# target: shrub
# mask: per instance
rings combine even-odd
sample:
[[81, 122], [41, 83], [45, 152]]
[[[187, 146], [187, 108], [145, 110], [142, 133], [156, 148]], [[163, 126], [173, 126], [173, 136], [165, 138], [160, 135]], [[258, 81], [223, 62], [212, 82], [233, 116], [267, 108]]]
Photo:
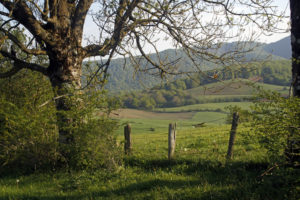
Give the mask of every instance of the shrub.
[[279, 95], [281, 94], [274, 92], [268, 92], [261, 90], [257, 96], [256, 100], [252, 109], [253, 116], [253, 120], [250, 125], [252, 129], [252, 137], [257, 137], [261, 145], [265, 147], [268, 151], [272, 162], [283, 162], [290, 161], [294, 162], [293, 165], [299, 165], [300, 129], [300, 99], [296, 97], [292, 97], [286, 98]]
[[62, 152], [62, 160], [60, 160], [62, 165], [74, 169], [87, 169], [105, 168], [111, 170], [116, 169], [121, 163], [121, 156], [120, 149], [117, 144], [114, 132], [118, 127], [118, 122], [109, 118], [110, 111], [113, 111], [109, 106], [113, 100], [107, 97], [105, 91], [99, 91], [92, 88], [83, 93], [72, 97], [79, 101], [73, 101], [72, 110], [68, 111], [61, 111], [60, 114], [66, 115], [66, 119], [73, 119], [68, 125], [68, 127], [64, 127], [65, 130], [72, 133], [72, 139], [70, 143], [66, 144], [60, 144], [60, 152]]
[[249, 122], [253, 120], [253, 118], [250, 112], [250, 111], [242, 109], [241, 107], [237, 106], [226, 106], [225, 109], [228, 110], [229, 110], [229, 112], [226, 118], [226, 122], [227, 124], [231, 124], [232, 122], [232, 117], [234, 112], [238, 112], [239, 114], [239, 121], [240, 123]]
[[56, 120], [54, 105], [51, 103], [44, 107], [38, 107], [51, 97], [52, 91], [48, 89], [49, 83], [38, 74], [32, 73], [29, 78], [25, 78], [24, 74], [29, 72], [24, 71], [19, 74], [9, 79], [5, 79], [1, 80], [0, 114], [0, 164], [1, 168], [0, 171], [13, 171], [26, 172], [39, 169], [51, 168], [52, 169], [56, 167], [56, 162], [59, 158], [57, 138], [57, 129], [55, 124]]
[[[121, 161], [113, 132], [117, 126], [117, 122], [109, 119], [108, 116], [114, 103], [108, 101], [108, 97], [104, 92], [91, 89], [76, 98], [80, 99], [74, 109], [63, 114], [69, 115], [73, 121], [67, 129], [71, 129], [73, 136], [73, 143], [66, 145], [62, 145], [58, 143], [58, 132], [56, 116], [57, 113], [54, 104], [51, 100], [53, 95], [49, 81], [45, 79], [39, 74], [32, 73], [29, 79], [21, 73], [7, 80], [5, 79], [1, 80], [0, 117], [0, 171], [11, 172], [31, 172], [35, 170], [42, 170], [55, 169], [63, 167], [68, 167], [74, 169], [106, 167], [111, 170], [115, 168]], [[62, 150], [72, 155], [69, 160], [61, 154]], [[101, 114], [101, 116], [95, 116], [96, 108]]]

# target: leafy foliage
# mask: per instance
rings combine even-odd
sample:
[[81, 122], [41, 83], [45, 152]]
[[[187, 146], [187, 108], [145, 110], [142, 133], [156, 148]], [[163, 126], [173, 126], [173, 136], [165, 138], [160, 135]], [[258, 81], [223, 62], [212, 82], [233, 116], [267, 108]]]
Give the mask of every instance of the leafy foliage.
[[0, 133], [0, 142], [1, 146], [0, 155], [0, 164], [3, 170], [9, 169], [23, 171], [34, 170], [44, 168], [54, 168], [59, 157], [57, 140], [57, 129], [55, 125], [56, 119], [54, 105], [51, 103], [43, 107], [38, 107], [43, 103], [52, 97], [52, 92], [49, 86], [49, 81], [37, 73], [32, 73], [27, 71], [23, 71], [17, 75], [10, 78], [1, 80], [1, 87], [0, 91], [1, 95], [0, 102], [0, 118], [1, 122]]
[[300, 138], [300, 112], [299, 108], [300, 104], [300, 99], [296, 97], [292, 97], [286, 98], [275, 92], [269, 92], [261, 90], [260, 91], [257, 97], [258, 97], [252, 109], [253, 115], [253, 121], [251, 122], [252, 132], [252, 137], [257, 137], [261, 145], [262, 145], [268, 150], [270, 157], [273, 162], [284, 162], [287, 160], [291, 159], [297, 163], [293, 163], [299, 166], [299, 160], [294, 160], [291, 158], [299, 158]]
[[[73, 104], [71, 111], [59, 111], [68, 118], [74, 120], [70, 123], [68, 123], [69, 127], [64, 127], [67, 131], [72, 133], [71, 143], [64, 144], [60, 144], [60, 148], [63, 153], [63, 163], [72, 168], [79, 169], [83, 169], [87, 168], [91, 169], [102, 168], [106, 168], [110, 170], [113, 170], [121, 164], [121, 156], [120, 149], [117, 144], [115, 139], [114, 132], [118, 126], [117, 122], [108, 118], [111, 110], [110, 105], [114, 100], [107, 97], [105, 92], [101, 92], [91, 89], [85, 92], [88, 95], [80, 95], [74, 98], [80, 99], [75, 106]], [[96, 108], [101, 113], [95, 116], [95, 112]]]
[[[114, 107], [114, 99], [108, 98], [104, 92], [99, 92], [91, 89], [86, 91], [86, 95], [80, 95], [81, 100], [72, 110], [65, 113], [66, 115], [71, 116], [74, 120], [67, 129], [71, 129], [74, 134], [74, 144], [64, 146], [58, 144], [57, 112], [53, 101], [51, 101], [53, 94], [49, 81], [39, 73], [34, 73], [27, 71], [22, 72], [10, 78], [5, 79], [1, 79], [0, 118], [0, 159], [1, 171], [18, 171], [22, 173], [37, 170], [55, 169], [67, 166], [71, 168], [91, 168], [104, 167], [113, 170], [120, 162], [120, 155], [113, 134], [114, 129], [117, 127], [117, 122], [107, 119], [108, 114]], [[61, 154], [61, 149], [65, 149], [71, 156], [71, 160], [66, 161], [65, 155]], [[94, 114], [96, 107], [103, 113], [102, 117], [95, 117]]]
[[227, 124], [231, 124], [232, 122], [232, 117], [234, 112], [238, 112], [239, 116], [239, 123], [250, 122], [253, 120], [252, 116], [249, 110], [243, 109], [242, 108], [238, 106], [234, 106], [230, 105], [231, 106], [226, 106], [225, 109], [229, 110], [229, 112], [227, 116], [226, 121]]

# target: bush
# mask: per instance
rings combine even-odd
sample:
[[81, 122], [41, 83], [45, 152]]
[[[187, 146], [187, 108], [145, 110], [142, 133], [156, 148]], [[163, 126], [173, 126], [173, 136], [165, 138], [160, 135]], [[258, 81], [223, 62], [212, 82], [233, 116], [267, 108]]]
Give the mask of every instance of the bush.
[[[46, 86], [50, 86], [46, 79], [35, 73], [30, 74], [30, 78], [25, 78], [24, 73], [29, 73], [25, 71], [9, 79], [5, 79], [1, 80], [0, 117], [0, 161], [1, 171], [27, 172], [40, 169], [51, 169], [56, 168], [56, 164], [59, 157], [58, 151], [56, 120], [55, 111], [53, 103], [40, 108], [39, 106], [51, 97], [52, 91]], [[39, 84], [40, 88], [36, 88]]]
[[274, 92], [268, 92], [261, 90], [257, 97], [257, 98], [252, 109], [253, 116], [253, 120], [250, 125], [252, 136], [258, 138], [260, 144], [268, 150], [271, 160], [271, 161], [280, 163], [288, 161], [293, 163], [293, 165], [299, 165], [300, 135], [300, 99], [296, 97], [292, 97], [286, 98], [279, 95], [281, 94]]
[[83, 122], [73, 129], [73, 139], [72, 144], [61, 144], [60, 148], [63, 148], [63, 151], [69, 155], [70, 160], [63, 160], [66, 161], [62, 164], [67, 164], [67, 167], [74, 169], [90, 169], [105, 168], [112, 171], [116, 169], [120, 165], [122, 160], [120, 148], [117, 145], [113, 132], [117, 126], [117, 122], [107, 119], [103, 118], [101, 119], [91, 119], [87, 122]]
[[[5, 79], [1, 80], [0, 117], [0, 172], [14, 172], [18, 171], [21, 173], [42, 170], [56, 169], [64, 167], [68, 167], [74, 169], [88, 168], [92, 169], [102, 167], [112, 170], [121, 163], [119, 148], [117, 147], [113, 132], [117, 126], [117, 122], [109, 119], [108, 116], [114, 103], [109, 101], [105, 93], [90, 89], [86, 94], [78, 97], [78, 105], [72, 110], [63, 114], [69, 115], [73, 121], [67, 129], [71, 129], [73, 138], [72, 144], [64, 145], [58, 143], [58, 123], [56, 118], [57, 114], [53, 101], [51, 101], [53, 95], [51, 86], [48, 80], [43, 78], [41, 74], [31, 73], [28, 77], [21, 74], [29, 72], [24, 72], [7, 80]], [[62, 152], [67, 152], [71, 159], [66, 160], [66, 158]], [[96, 108], [101, 113], [101, 117], [95, 115]]]
[[242, 123], [246, 122], [250, 122], [254, 119], [253, 118], [250, 112], [250, 111], [242, 109], [241, 107], [237, 106], [226, 106], [225, 109], [230, 111], [229, 112], [229, 113], [226, 118], [226, 122], [227, 124], [231, 124], [232, 122], [232, 117], [234, 112], [238, 112], [239, 114], [239, 122]]
[[60, 144], [60, 151], [62, 154], [61, 164], [66, 167], [74, 169], [88, 169], [105, 168], [109, 170], [115, 170], [121, 163], [121, 156], [120, 149], [117, 144], [114, 132], [118, 127], [118, 122], [109, 118], [110, 112], [113, 110], [109, 107], [116, 104], [110, 105], [115, 100], [108, 98], [105, 91], [100, 91], [91, 87], [83, 94], [75, 95], [69, 98], [74, 98], [71, 110], [67, 111], [60, 111], [60, 115], [65, 115], [64, 119], [71, 119], [71, 122], [66, 125], [64, 122], [64, 130], [71, 134], [72, 137], [70, 142], [66, 144]]

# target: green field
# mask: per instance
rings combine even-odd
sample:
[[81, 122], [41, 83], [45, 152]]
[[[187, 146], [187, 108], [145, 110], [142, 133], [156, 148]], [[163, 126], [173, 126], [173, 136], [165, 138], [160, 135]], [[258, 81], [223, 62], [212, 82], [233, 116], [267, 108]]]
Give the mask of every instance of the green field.
[[[167, 160], [167, 130], [144, 134], [133, 134], [132, 139], [133, 144], [132, 155], [125, 157], [124, 162], [116, 171], [96, 170], [97, 171], [42, 172], [29, 175], [19, 175], [3, 176], [0, 180], [0, 199], [47, 199], [51, 200], [74, 199], [153, 199], [176, 199], [180, 200], [203, 199], [220, 199], [224, 200], [239, 199], [297, 199], [297, 190], [287, 187], [284, 176], [294, 176], [292, 171], [287, 174], [275, 176], [276, 185], [272, 176], [260, 177], [268, 168], [268, 158], [266, 152], [253, 141], [245, 141], [241, 135], [247, 129], [240, 126], [234, 149], [234, 157], [232, 161], [226, 162], [225, 157], [227, 149], [230, 127], [231, 126], [211, 126], [204, 128], [184, 130], [179, 129], [177, 135], [175, 157], [171, 162]], [[118, 138], [121, 149], [123, 144], [123, 138], [120, 134]]]
[[219, 126], [224, 124], [228, 114], [228, 110], [225, 109], [226, 106], [238, 106], [244, 109], [249, 109], [251, 102], [224, 102], [220, 103], [214, 103], [198, 104], [178, 107], [170, 108], [159, 108], [154, 110], [154, 112], [147, 111], [143, 111], [132, 109], [126, 109], [122, 110], [123, 116], [119, 119], [121, 125], [117, 132], [119, 134], [123, 134], [123, 126], [129, 123], [133, 128], [133, 134], [139, 134], [150, 133], [154, 131], [158, 131], [167, 130], [169, 123], [177, 123], [180, 129], [188, 129], [193, 128], [193, 125], [201, 123], [205, 123], [207, 125], [215, 125]]
[[225, 123], [226, 114], [217, 112], [195, 112], [190, 120], [181, 120], [153, 119], [121, 119], [120, 122], [120, 126], [117, 132], [118, 136], [123, 134], [123, 127], [127, 124], [131, 124], [132, 128], [132, 133], [135, 134], [146, 134], [155, 132], [159, 132], [168, 130], [168, 127], [169, 123], [175, 123], [175, 121], [178, 125], [178, 128], [184, 130], [193, 128], [193, 125], [205, 122], [207, 124], [211, 124], [216, 126], [221, 125]]
[[157, 111], [170, 112], [177, 112], [196, 111], [213, 111], [218, 110], [224, 112], [226, 111], [225, 107], [228, 106], [238, 106], [242, 108], [243, 109], [249, 109], [249, 108], [252, 103], [250, 102], [222, 102], [218, 103], [213, 103], [197, 104], [184, 106], [169, 108], [162, 108], [156, 109]]

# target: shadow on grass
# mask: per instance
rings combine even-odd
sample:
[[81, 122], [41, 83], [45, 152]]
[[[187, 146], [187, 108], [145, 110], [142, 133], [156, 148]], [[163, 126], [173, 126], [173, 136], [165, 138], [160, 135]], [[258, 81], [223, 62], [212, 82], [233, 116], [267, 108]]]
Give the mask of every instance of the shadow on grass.
[[254, 161], [247, 162], [239, 162], [233, 161], [229, 162], [225, 165], [218, 161], [204, 160], [182, 159], [171, 160], [163, 159], [159, 159], [143, 160], [139, 158], [131, 157], [125, 160], [125, 165], [132, 167], [138, 167], [146, 171], [151, 171], [160, 169], [161, 170], [171, 170], [177, 167], [183, 166], [187, 169], [183, 170], [188, 174], [190, 173], [193, 174], [198, 171], [206, 170], [218, 172], [219, 171], [230, 170], [228, 171], [236, 170], [238, 171], [243, 170], [255, 172], [263, 171], [268, 168], [269, 163], [265, 162], [252, 162]]
[[[257, 177], [268, 168], [268, 163], [242, 162], [231, 162], [225, 165], [217, 161], [182, 159], [170, 161], [163, 159], [142, 160], [137, 158], [131, 157], [125, 160], [126, 166], [130, 168], [138, 168], [137, 173], [141, 170], [145, 171], [145, 177], [142, 172], [137, 181], [132, 181], [135, 179], [130, 179], [128, 183], [126, 179], [120, 181], [118, 177], [114, 177], [111, 181], [118, 180], [123, 185], [114, 184], [103, 189], [97, 187], [92, 190], [87, 191], [83, 191], [79, 193], [73, 192], [61, 194], [49, 194], [49, 196], [36, 196], [32, 195], [22, 196], [16, 196], [12, 198], [4, 196], [3, 199], [37, 199], [52, 200], [56, 199], [60, 200], [65, 199], [178, 199], [182, 200], [205, 199], [262, 199], [266, 200], [287, 199], [297, 199], [297, 194], [291, 194], [284, 178], [286, 174], [277, 175], [270, 178], [267, 177], [263, 180], [258, 180]], [[160, 171], [164, 174], [160, 177], [147, 175], [155, 170]], [[170, 177], [167, 176], [170, 171]]]
[[197, 190], [194, 191], [190, 188], [194, 188], [203, 184], [203, 181], [199, 180], [192, 181], [176, 180], [172, 180], [157, 179], [153, 180], [147, 181], [131, 184], [120, 189], [103, 192], [104, 191], [94, 192], [93, 195], [95, 197], [103, 197], [110, 198], [113, 194], [116, 200], [119, 197], [130, 197], [133, 199], [178, 199], [182, 200], [203, 199], [235, 199], [235, 197], [241, 196], [239, 188], [234, 188], [211, 191], [205, 191], [205, 189]]

